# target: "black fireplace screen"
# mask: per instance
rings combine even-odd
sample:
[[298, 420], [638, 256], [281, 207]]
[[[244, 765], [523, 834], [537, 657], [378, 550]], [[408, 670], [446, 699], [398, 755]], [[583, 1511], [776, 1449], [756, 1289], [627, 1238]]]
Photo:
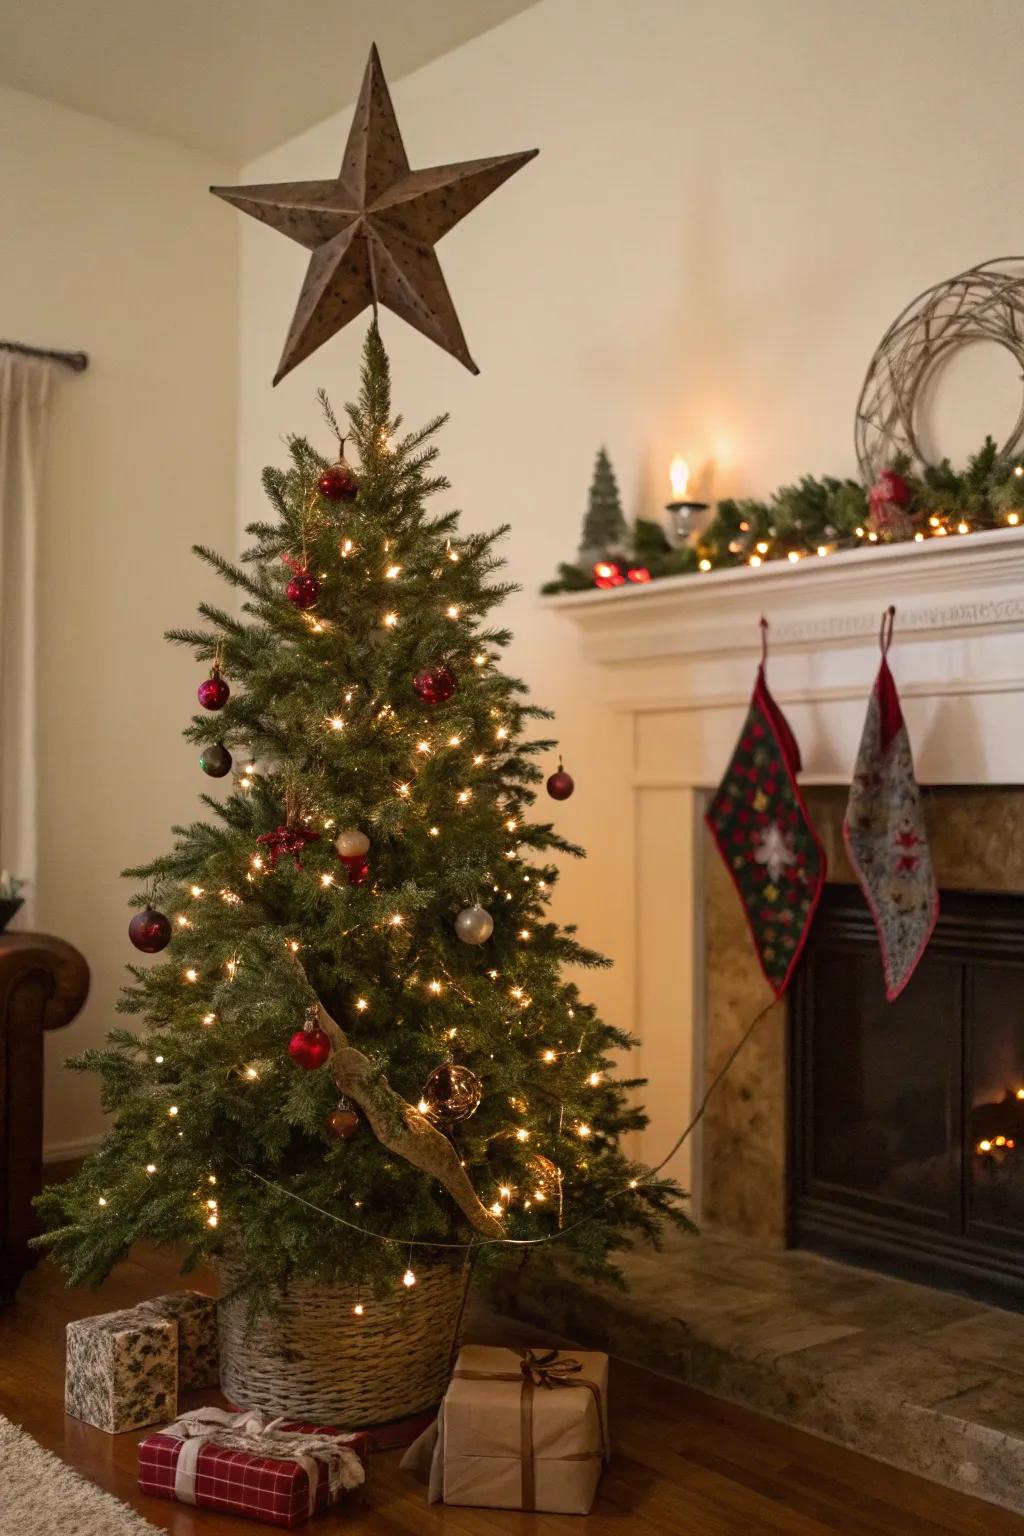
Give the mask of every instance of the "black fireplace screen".
[[884, 1270], [1019, 1304], [1024, 1295], [1024, 897], [988, 893], [943, 893], [943, 912], [927, 953], [900, 999], [886, 1003], [875, 929], [858, 889], [831, 885], [825, 892], [794, 993], [791, 1015], [791, 1236], [793, 1243]]

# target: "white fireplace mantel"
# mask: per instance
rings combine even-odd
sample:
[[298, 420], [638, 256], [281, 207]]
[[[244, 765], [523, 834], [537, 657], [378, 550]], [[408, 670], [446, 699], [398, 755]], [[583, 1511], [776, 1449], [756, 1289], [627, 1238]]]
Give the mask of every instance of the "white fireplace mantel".
[[[878, 634], [883, 610], [896, 604], [895, 634], [890, 661], [902, 698], [920, 781], [932, 784], [1010, 785], [1024, 782], [1024, 528], [859, 549], [835, 555], [663, 579], [646, 585], [554, 597], [546, 604], [577, 627], [584, 656], [596, 669], [595, 693], [617, 716], [606, 723], [619, 739], [625, 731], [629, 781], [613, 787], [633, 808], [619, 820], [619, 851], [633, 866], [633, 1026], [638, 1036], [651, 1125], [638, 1150], [656, 1161], [681, 1120], [680, 1108], [695, 1103], [703, 1077], [705, 999], [703, 979], [703, 810], [706, 792], [721, 779], [744, 718], [760, 649], [759, 616], [769, 619], [768, 682], [792, 726], [802, 753], [804, 783], [848, 784], [879, 659]], [[672, 1171], [692, 1188], [700, 1188], [699, 1144], [693, 1142], [673, 1160]], [[616, 774], [618, 758], [610, 754], [603, 772]]]
[[[559, 596], [548, 602], [579, 629], [584, 657], [606, 670], [606, 690], [616, 709], [637, 715], [636, 773], [693, 785], [713, 785], [720, 775], [753, 683], [753, 665], [760, 647], [758, 616], [769, 619], [769, 683], [801, 740], [806, 778], [827, 783], [849, 776], [877, 659], [877, 637], [884, 607], [897, 607], [891, 663], [907, 710], [921, 778], [935, 783], [1024, 782], [1024, 527], [880, 547], [870, 546], [835, 555], [668, 578], [645, 585]], [[665, 736], [662, 751], [651, 737]]]

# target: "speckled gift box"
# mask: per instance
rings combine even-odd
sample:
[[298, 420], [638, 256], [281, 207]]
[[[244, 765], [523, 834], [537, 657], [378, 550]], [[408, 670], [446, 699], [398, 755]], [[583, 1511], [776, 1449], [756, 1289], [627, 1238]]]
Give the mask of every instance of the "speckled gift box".
[[66, 1346], [65, 1410], [69, 1415], [113, 1434], [166, 1422], [176, 1411], [178, 1364], [178, 1324], [134, 1308], [67, 1323]]
[[216, 1299], [197, 1291], [181, 1291], [161, 1296], [142, 1304], [139, 1310], [178, 1324], [178, 1392], [219, 1386], [219, 1367]]

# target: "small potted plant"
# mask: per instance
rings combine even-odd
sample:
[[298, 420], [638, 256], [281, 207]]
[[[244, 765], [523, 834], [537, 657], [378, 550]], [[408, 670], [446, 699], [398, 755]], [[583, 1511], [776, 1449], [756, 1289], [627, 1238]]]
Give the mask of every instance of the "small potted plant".
[[0, 934], [4, 931], [22, 906], [24, 898], [21, 894], [28, 882], [3, 870], [0, 874]]

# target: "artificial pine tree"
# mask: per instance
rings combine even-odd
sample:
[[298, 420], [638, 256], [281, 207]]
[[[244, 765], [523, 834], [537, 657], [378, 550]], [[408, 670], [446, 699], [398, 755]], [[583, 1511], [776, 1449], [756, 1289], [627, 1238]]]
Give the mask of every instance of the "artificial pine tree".
[[602, 557], [622, 551], [628, 532], [623, 514], [617, 482], [606, 449], [602, 446], [597, 453], [592, 481], [588, 495], [588, 506], [582, 530], [582, 539], [578, 554], [578, 564], [586, 570]]
[[619, 1138], [646, 1123], [628, 1095], [638, 1082], [613, 1080], [611, 1054], [633, 1043], [585, 1002], [560, 968], [606, 964], [546, 913], [557, 872], [550, 855], [582, 852], [528, 814], [551, 742], [523, 735], [544, 712], [496, 664], [511, 636], [488, 617], [513, 588], [498, 578], [497, 533], [458, 535], [456, 513], [428, 514], [427, 499], [448, 485], [432, 468], [441, 418], [406, 436], [391, 411], [388, 363], [375, 323], [366, 340], [359, 400], [347, 409], [360, 465], [331, 464], [302, 438], [289, 441], [290, 467], [263, 474], [275, 519], [249, 526], [253, 543], [238, 565], [203, 547], [195, 551], [243, 595], [242, 613], [201, 603], [205, 627], [170, 632], [213, 670], [200, 691], [205, 706], [184, 733], [199, 754], [234, 754], [237, 779], [226, 799], [202, 795], [210, 817], [176, 829], [173, 851], [128, 874], [144, 883], [143, 948], [165, 948], [164, 916], [173, 934], [165, 959], [134, 971], [119, 1007], [145, 1020], [141, 1034], [122, 1027], [70, 1065], [99, 1074], [114, 1127], [77, 1177], [43, 1194], [49, 1245], [73, 1281], [99, 1282], [139, 1237], [179, 1246], [187, 1265], [228, 1253], [263, 1296], [292, 1278], [358, 1281], [370, 1291], [399, 1284], [413, 1240], [452, 1244], [433, 1258], [462, 1264], [466, 1245], [485, 1256], [522, 1255], [499, 1240], [560, 1236], [534, 1252], [570, 1251], [590, 1274], [610, 1273], [612, 1256], [637, 1233], [655, 1236], [666, 1219], [686, 1227], [676, 1188], [625, 1157]]

